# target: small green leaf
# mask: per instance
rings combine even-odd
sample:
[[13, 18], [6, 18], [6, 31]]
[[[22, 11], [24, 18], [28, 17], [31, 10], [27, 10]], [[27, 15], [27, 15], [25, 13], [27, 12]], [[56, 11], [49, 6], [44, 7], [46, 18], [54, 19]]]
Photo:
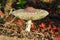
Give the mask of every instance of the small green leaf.
[[18, 8], [21, 7], [19, 8], [24, 8], [24, 4], [25, 5], [27, 1], [25, 0], [17, 0], [19, 1], [15, 4], [18, 4]]
[[24, 4], [27, 2], [25, 1], [23, 2], [21, 3]]
[[17, 4], [20, 4], [20, 2], [17, 2]]
[[22, 0], [17, 0], [20, 2]]
[[0, 5], [1, 7], [1, 3]]
[[21, 4], [22, 1], [20, 0], [18, 0], [17, 4]]
[[58, 8], [60, 8], [60, 5], [58, 5]]

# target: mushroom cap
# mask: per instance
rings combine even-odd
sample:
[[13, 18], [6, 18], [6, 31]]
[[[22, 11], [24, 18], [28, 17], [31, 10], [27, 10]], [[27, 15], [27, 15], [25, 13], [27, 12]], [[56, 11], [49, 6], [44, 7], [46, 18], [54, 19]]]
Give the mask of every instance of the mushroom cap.
[[41, 19], [45, 17], [49, 14], [47, 11], [40, 9], [36, 9], [36, 11], [34, 12], [29, 12], [25, 9], [18, 9], [20, 10], [13, 11], [12, 14], [13, 15], [23, 20], [31, 20], [29, 19], [33, 20], [37, 20]]

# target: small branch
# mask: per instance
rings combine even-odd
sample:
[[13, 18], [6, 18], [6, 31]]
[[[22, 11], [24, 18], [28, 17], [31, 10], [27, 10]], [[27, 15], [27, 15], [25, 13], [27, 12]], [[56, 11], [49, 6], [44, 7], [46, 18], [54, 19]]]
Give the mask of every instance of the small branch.
[[6, 3], [4, 10], [4, 11], [7, 16], [9, 12], [12, 8], [12, 4], [16, 1], [14, 0], [7, 0]]
[[14, 21], [16, 17], [14, 17], [10, 22], [6, 22], [4, 25], [6, 28], [6, 25], [10, 24]]

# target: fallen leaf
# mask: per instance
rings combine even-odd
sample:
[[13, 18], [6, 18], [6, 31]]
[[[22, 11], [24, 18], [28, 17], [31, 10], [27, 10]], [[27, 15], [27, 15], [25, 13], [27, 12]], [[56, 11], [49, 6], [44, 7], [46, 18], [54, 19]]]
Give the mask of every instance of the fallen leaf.
[[20, 20], [19, 19], [16, 23], [18, 24], [16, 25], [22, 25], [22, 21]]
[[51, 25], [49, 25], [47, 29], [49, 29], [47, 30], [51, 29]]
[[3, 15], [3, 12], [0, 11], [0, 16]]
[[39, 27], [44, 29], [46, 25], [44, 23], [40, 23], [42, 24], [39, 24]]
[[31, 28], [34, 29], [34, 24], [32, 22]]
[[58, 29], [54, 24], [53, 29], [54, 30], [58, 30]]
[[59, 36], [55, 38], [57, 39], [55, 40], [60, 40], [60, 36]]

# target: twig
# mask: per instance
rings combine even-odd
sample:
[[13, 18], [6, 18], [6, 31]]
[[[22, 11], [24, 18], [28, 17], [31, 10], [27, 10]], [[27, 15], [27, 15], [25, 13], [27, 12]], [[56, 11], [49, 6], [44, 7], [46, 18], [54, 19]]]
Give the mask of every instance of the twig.
[[5, 18], [6, 20], [8, 16], [9, 18], [9, 16], [12, 12], [13, 9], [11, 9], [8, 15], [7, 14]]
[[6, 25], [10, 24], [14, 21], [16, 17], [14, 17], [10, 22], [6, 22], [4, 25], [6, 28]]

